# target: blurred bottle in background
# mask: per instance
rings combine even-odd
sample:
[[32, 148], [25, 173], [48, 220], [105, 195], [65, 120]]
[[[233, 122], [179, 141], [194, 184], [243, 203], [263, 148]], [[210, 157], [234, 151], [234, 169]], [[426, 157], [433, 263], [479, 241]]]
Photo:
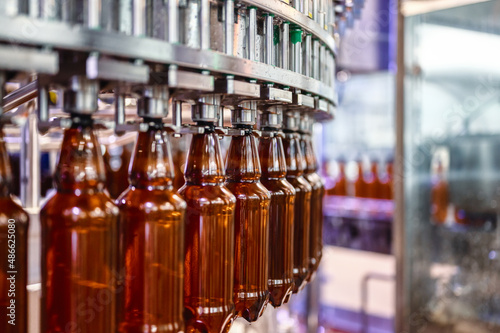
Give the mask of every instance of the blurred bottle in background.
[[12, 186], [13, 179], [6, 146], [3, 135], [3, 129], [0, 125], [0, 256], [1, 260], [0, 267], [0, 332], [7, 333], [27, 333], [27, 245], [29, 220], [28, 215], [13, 199], [12, 194]]
[[444, 224], [446, 221], [448, 210], [449, 200], [448, 185], [446, 180], [445, 175], [443, 164], [441, 160], [438, 160], [436, 171], [431, 180], [432, 181], [431, 196], [431, 217], [434, 222], [440, 224]]

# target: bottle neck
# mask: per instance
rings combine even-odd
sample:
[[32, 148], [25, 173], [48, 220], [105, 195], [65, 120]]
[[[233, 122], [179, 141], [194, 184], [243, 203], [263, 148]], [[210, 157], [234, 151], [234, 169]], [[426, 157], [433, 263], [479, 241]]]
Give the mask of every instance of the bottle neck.
[[294, 135], [287, 134], [287, 135], [283, 142], [284, 149], [285, 151], [286, 161], [287, 177], [299, 177], [303, 175], [305, 168], [306, 161], [305, 160], [300, 147], [300, 143], [298, 138]]
[[77, 118], [73, 118], [73, 123], [71, 128], [65, 130], [60, 154], [54, 177], [57, 191], [73, 192], [78, 191], [90, 192], [97, 191], [103, 191], [105, 182], [105, 172], [102, 154], [100, 146], [92, 128], [92, 119], [88, 116], [80, 116]]
[[269, 179], [278, 179], [285, 178], [287, 172], [285, 155], [283, 145], [282, 139], [279, 137], [264, 137], [260, 139], [259, 148], [259, 155], [261, 163], [262, 174], [262, 178]]
[[12, 185], [13, 180], [11, 170], [8, 153], [7, 152], [6, 145], [3, 134], [3, 130], [0, 126], [0, 198], [8, 197], [10, 194], [10, 189]]
[[222, 157], [219, 143], [219, 139], [216, 133], [208, 129], [206, 129], [204, 134], [195, 134], [193, 135], [186, 162], [185, 172], [184, 174], [186, 182], [190, 184], [212, 184], [214, 185], [223, 183], [225, 179], [225, 173], [223, 167]]
[[306, 174], [310, 174], [316, 172], [317, 172], [318, 166], [317, 160], [314, 151], [311, 137], [308, 135], [304, 135], [302, 138], [301, 143], [302, 153], [306, 161], [306, 167], [305, 172]]
[[148, 130], [144, 132], [139, 132], [134, 154], [130, 169], [130, 174], [129, 178], [131, 186], [138, 188], [152, 188], [163, 189], [167, 188], [171, 189], [174, 176], [174, 172], [170, 141], [161, 121], [159, 120], [154, 120], [150, 122]]
[[251, 133], [243, 136], [236, 136], [232, 137], [227, 157], [226, 166], [226, 173], [229, 181], [255, 181], [260, 179], [261, 171], [260, 162], [255, 139]]

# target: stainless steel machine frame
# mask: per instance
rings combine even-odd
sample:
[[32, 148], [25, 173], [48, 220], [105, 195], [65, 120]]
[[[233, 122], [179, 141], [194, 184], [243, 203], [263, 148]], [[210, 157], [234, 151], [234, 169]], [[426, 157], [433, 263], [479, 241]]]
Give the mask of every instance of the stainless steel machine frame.
[[[40, 225], [38, 219], [40, 207], [40, 152], [44, 150], [58, 151], [60, 142], [43, 136], [69, 126], [70, 120], [61, 110], [63, 104], [61, 91], [80, 111], [91, 112], [95, 105], [86, 105], [85, 95], [89, 86], [82, 84], [80, 78], [99, 81], [101, 101], [106, 101], [95, 115], [102, 139], [115, 133], [117, 142], [131, 142], [133, 132], [142, 129], [139, 118], [126, 102], [127, 98], [138, 98], [141, 103], [161, 103], [163, 109], [168, 102], [172, 124], [165, 126], [177, 135], [204, 130], [187, 126], [182, 106], [192, 105], [196, 117], [217, 117], [221, 136], [231, 134], [231, 130], [224, 127], [224, 108], [235, 109], [241, 102], [256, 101], [262, 113], [275, 104], [309, 114], [318, 122], [334, 118], [337, 101], [335, 86], [336, 53], [339, 38], [360, 14], [364, 0], [90, 0], [86, 1], [72, 0], [6, 0], [0, 2], [0, 87], [15, 82], [20, 88], [5, 96], [0, 88], [0, 121], [6, 123], [11, 133], [21, 127], [19, 144], [8, 145], [21, 150], [21, 199], [31, 218], [29, 249], [29, 313], [30, 333], [38, 332], [38, 313]], [[48, 106], [54, 90], [59, 92], [56, 106]]]

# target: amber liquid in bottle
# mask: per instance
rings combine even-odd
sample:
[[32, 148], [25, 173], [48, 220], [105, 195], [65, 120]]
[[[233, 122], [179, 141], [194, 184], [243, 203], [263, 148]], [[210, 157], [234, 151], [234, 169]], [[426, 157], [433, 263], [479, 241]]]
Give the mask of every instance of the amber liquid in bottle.
[[7, 333], [27, 333], [27, 244], [29, 219], [27, 213], [11, 198], [12, 175], [8, 155], [3, 137], [3, 132], [0, 126], [0, 259], [0, 332]]
[[306, 167], [306, 162], [302, 153], [298, 136], [293, 133], [287, 133], [283, 143], [285, 152], [287, 173], [286, 178], [295, 189], [296, 193], [296, 197], [294, 206], [293, 257], [293, 267], [294, 283], [293, 292], [296, 293], [302, 289], [306, 284], [306, 280], [309, 275], [309, 249], [311, 202], [312, 188], [303, 175]]
[[306, 167], [304, 175], [306, 179], [312, 187], [311, 199], [310, 222], [309, 256], [309, 273], [307, 277], [307, 281], [310, 281], [314, 274], [317, 270], [322, 257], [322, 253], [323, 243], [322, 239], [323, 223], [323, 198], [325, 191], [322, 179], [317, 172], [318, 166], [310, 135], [302, 135], [301, 145], [302, 151], [306, 161]]
[[117, 229], [118, 209], [105, 192], [105, 174], [104, 165], [99, 144], [94, 134], [90, 116], [73, 117], [73, 126], [65, 131], [59, 159], [55, 174], [56, 194], [47, 201], [40, 213], [42, 232], [42, 297], [41, 301], [42, 333], [56, 332], [107, 333], [116, 332], [116, 307], [117, 281], [119, 277], [117, 270]]
[[131, 168], [129, 180], [131, 185], [117, 200], [120, 211], [119, 231], [120, 237], [119, 270], [123, 275], [123, 300], [118, 311], [120, 317], [119, 332], [128, 333], [178, 332], [184, 330], [183, 312], [184, 242], [184, 217], [186, 204], [175, 192], [172, 185], [174, 175], [170, 143], [161, 121], [150, 119], [148, 131], [139, 133]]
[[187, 157], [185, 172], [185, 185], [178, 191], [187, 203], [185, 226], [185, 267], [184, 290], [184, 311], [186, 323], [186, 332], [191, 333], [198, 332], [217, 333], [228, 329], [232, 320], [234, 307], [233, 297], [234, 261], [234, 213], [236, 200], [233, 194], [224, 186], [225, 176], [218, 136], [211, 125], [205, 128], [205, 133], [193, 135], [190, 148]]
[[262, 172], [261, 181], [271, 194], [271, 201], [269, 213], [269, 275], [268, 286], [270, 294], [270, 302], [275, 308], [288, 301], [292, 292], [293, 284], [293, 229], [294, 215], [295, 189], [286, 179], [286, 163], [282, 139], [277, 136], [272, 137], [261, 137], [259, 144], [259, 154]]
[[269, 237], [269, 209], [271, 194], [260, 182], [261, 170], [255, 137], [250, 133], [244, 136], [235, 136], [231, 140], [226, 163], [227, 187], [236, 197], [235, 222], [235, 251], [234, 274], [234, 298], [236, 314], [251, 322], [256, 321], [262, 314], [268, 301], [268, 259]]

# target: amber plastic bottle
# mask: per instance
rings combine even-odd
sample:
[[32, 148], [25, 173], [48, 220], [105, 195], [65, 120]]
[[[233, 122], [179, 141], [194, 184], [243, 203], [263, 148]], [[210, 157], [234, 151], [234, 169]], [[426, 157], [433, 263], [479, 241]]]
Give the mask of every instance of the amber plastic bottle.
[[358, 171], [358, 177], [355, 182], [354, 186], [355, 192], [355, 196], [361, 198], [369, 198], [372, 191], [371, 189], [373, 184], [373, 177], [371, 169], [366, 173], [365, 170], [362, 159], [357, 161]]
[[308, 133], [301, 136], [301, 148], [306, 161], [306, 167], [304, 176], [311, 186], [312, 188], [311, 199], [310, 222], [309, 258], [309, 273], [307, 277], [307, 281], [310, 281], [314, 273], [316, 272], [322, 257], [322, 253], [323, 243], [322, 239], [323, 223], [323, 197], [325, 193], [324, 185], [322, 179], [317, 172], [318, 166], [315, 154], [313, 148], [311, 136]]
[[134, 155], [131, 165], [129, 180], [131, 185], [120, 197], [117, 202], [120, 209], [120, 218], [119, 229], [121, 249], [119, 255], [119, 268], [124, 276], [123, 302], [118, 311], [120, 317], [119, 332], [128, 333], [178, 332], [184, 330], [183, 313], [184, 239], [184, 217], [186, 204], [175, 192], [172, 185], [174, 175], [171, 151], [168, 135], [164, 129], [161, 120], [144, 119], [150, 125], [147, 131], [139, 133]]
[[73, 123], [70, 129], [65, 130], [61, 151], [55, 174], [56, 194], [47, 201], [40, 213], [42, 232], [42, 296], [41, 303], [42, 333], [56, 332], [107, 333], [116, 331], [116, 294], [122, 291], [116, 288], [119, 275], [117, 271], [117, 231], [118, 209], [105, 192], [105, 172], [100, 147], [92, 128], [92, 120], [89, 115], [72, 116]]
[[439, 224], [442, 224], [446, 222], [446, 219], [448, 210], [449, 200], [448, 185], [444, 176], [443, 164], [439, 161], [437, 172], [436, 176], [434, 177], [431, 192], [431, 214], [433, 221]]
[[27, 244], [29, 219], [27, 213], [11, 198], [12, 175], [10, 167], [9, 159], [1, 127], [0, 128], [0, 256], [1, 260], [0, 265], [0, 332], [11, 333], [23, 333], [27, 332], [27, 293], [26, 289], [27, 283]]
[[228, 152], [226, 167], [226, 173], [227, 177], [226, 186], [236, 197], [235, 224], [235, 254], [234, 277], [234, 298], [236, 314], [251, 322], [256, 321], [262, 314], [268, 300], [268, 259], [269, 237], [269, 209], [271, 197], [270, 192], [260, 183], [261, 170], [255, 137], [248, 131], [245, 136], [236, 136], [232, 137]]
[[388, 200], [392, 199], [392, 182], [391, 177], [389, 173], [389, 167], [387, 163], [386, 162], [384, 170], [385, 169], [383, 173], [379, 174], [380, 190], [380, 198]]
[[368, 188], [368, 192], [367, 195], [369, 198], [376, 199], [383, 199], [382, 188], [382, 184], [379, 175], [378, 165], [378, 161], [374, 160], [371, 163], [371, 167], [370, 174], [371, 182]]
[[220, 148], [218, 135], [214, 132], [213, 124], [207, 124], [204, 134], [194, 134], [187, 157], [186, 167], [184, 172], [186, 184], [178, 191], [187, 203], [185, 231], [185, 267], [184, 290], [184, 306], [186, 325], [186, 332], [191, 333], [197, 332], [216, 333], [227, 330], [232, 320], [234, 307], [233, 297], [234, 261], [234, 213], [236, 200], [233, 194], [224, 186], [225, 176]]
[[261, 183], [271, 192], [271, 201], [269, 215], [269, 223], [270, 227], [269, 236], [269, 280], [268, 284], [270, 295], [270, 302], [275, 308], [288, 301], [292, 292], [293, 284], [293, 232], [295, 193], [295, 189], [286, 179], [286, 162], [283, 145], [281, 137], [275, 135], [271, 137], [267, 135], [259, 139], [259, 154], [262, 170]]
[[295, 189], [296, 193], [296, 197], [294, 207], [294, 252], [293, 250], [294, 266], [293, 270], [294, 276], [294, 283], [293, 292], [296, 293], [302, 289], [306, 284], [306, 280], [309, 275], [309, 249], [311, 202], [312, 188], [303, 176], [306, 165], [306, 162], [302, 153], [298, 134], [292, 133], [287, 133], [283, 142], [285, 152], [287, 173], [286, 178]]

